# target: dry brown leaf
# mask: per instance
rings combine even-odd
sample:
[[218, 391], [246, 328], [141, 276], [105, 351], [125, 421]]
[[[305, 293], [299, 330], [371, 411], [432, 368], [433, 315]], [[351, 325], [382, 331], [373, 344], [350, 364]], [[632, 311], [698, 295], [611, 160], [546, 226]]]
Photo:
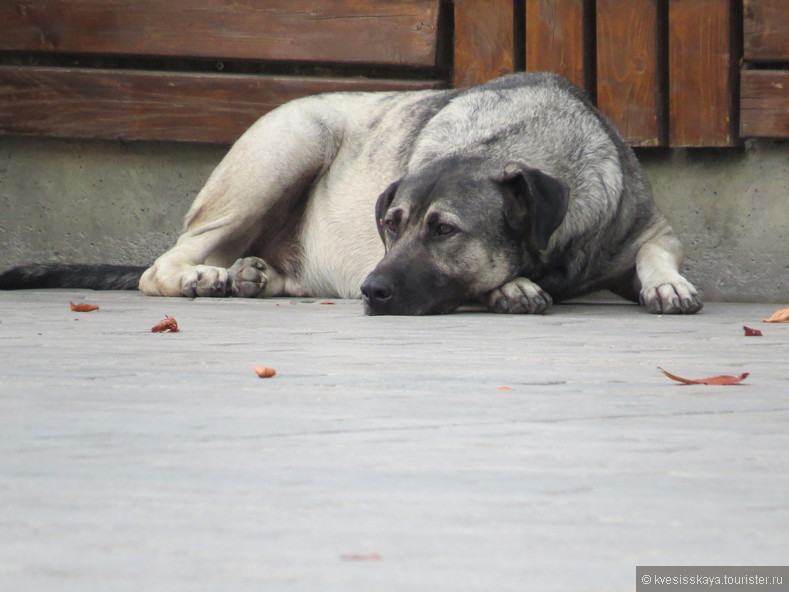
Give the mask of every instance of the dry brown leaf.
[[725, 375], [699, 379], [686, 379], [673, 374], [667, 371], [662, 368], [658, 367], [667, 377], [675, 381], [687, 384], [720, 385], [733, 385], [739, 383], [749, 376], [749, 373], [744, 373], [739, 376], [731, 376]]
[[170, 333], [178, 332], [179, 330], [177, 322], [174, 318], [166, 315], [166, 317], [151, 328], [151, 332], [172, 332]]
[[762, 332], [760, 330], [749, 328], [751, 327], [743, 326], [744, 332], [745, 332], [745, 336], [763, 336]]
[[70, 301], [70, 310], [77, 312], [89, 312], [97, 310], [100, 308], [98, 305], [83, 303], [76, 304]]
[[763, 320], [763, 322], [770, 323], [778, 323], [789, 322], [789, 307], [778, 310], [769, 317]]
[[272, 377], [276, 375], [276, 370], [270, 367], [264, 366], [255, 366], [253, 369], [260, 378], [268, 378]]

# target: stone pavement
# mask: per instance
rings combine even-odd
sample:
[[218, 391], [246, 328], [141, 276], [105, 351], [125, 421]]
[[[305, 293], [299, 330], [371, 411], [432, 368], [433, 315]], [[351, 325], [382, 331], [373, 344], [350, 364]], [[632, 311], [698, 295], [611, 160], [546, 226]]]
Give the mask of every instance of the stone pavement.
[[[471, 312], [435, 317], [365, 317], [357, 301], [159, 299], [128, 293], [57, 290], [0, 293], [0, 590], [16, 591], [375, 591], [634, 591], [636, 565], [786, 565], [789, 534], [789, 325], [761, 324], [779, 305], [708, 303], [701, 314], [689, 317], [652, 316], [629, 304], [593, 302], [556, 306], [545, 316], [504, 316]], [[752, 373], [737, 386], [679, 385], [660, 374], [657, 366], [687, 377]], [[154, 335], [149, 328], [167, 314], [178, 319], [180, 333]], [[71, 313], [68, 301], [99, 303], [99, 312]], [[251, 369], [258, 364], [276, 367], [276, 377], [260, 380]], [[764, 337], [744, 337], [743, 324], [763, 330]]]

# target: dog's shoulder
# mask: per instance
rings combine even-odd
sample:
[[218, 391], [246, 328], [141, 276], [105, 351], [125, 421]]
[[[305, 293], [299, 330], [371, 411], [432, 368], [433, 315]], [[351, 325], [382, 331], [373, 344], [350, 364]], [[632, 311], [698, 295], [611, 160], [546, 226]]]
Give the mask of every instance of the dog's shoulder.
[[520, 160], [538, 168], [557, 163], [556, 154], [570, 155], [577, 151], [577, 146], [586, 144], [591, 139], [596, 144], [608, 142], [608, 151], [612, 150], [610, 136], [600, 122], [596, 111], [583, 92], [566, 79], [555, 74], [522, 72], [509, 75], [461, 91], [427, 122], [416, 141], [416, 148], [408, 169], [414, 169], [451, 154], [476, 155], [482, 157], [498, 168], [514, 160]]

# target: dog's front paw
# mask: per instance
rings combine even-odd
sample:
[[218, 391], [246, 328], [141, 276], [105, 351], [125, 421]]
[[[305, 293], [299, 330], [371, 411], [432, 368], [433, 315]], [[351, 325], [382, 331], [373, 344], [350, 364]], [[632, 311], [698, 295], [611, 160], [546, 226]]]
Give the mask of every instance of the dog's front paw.
[[262, 296], [265, 290], [269, 280], [268, 272], [270, 267], [261, 259], [256, 257], [246, 257], [237, 260], [228, 270], [229, 286], [229, 291], [232, 296], [245, 298], [254, 298]]
[[203, 265], [199, 265], [192, 268], [183, 276], [181, 284], [181, 291], [184, 296], [191, 297], [223, 297], [227, 295], [228, 270], [223, 268]]
[[684, 278], [680, 277], [673, 281], [644, 287], [640, 294], [640, 302], [650, 312], [656, 314], [690, 314], [698, 312], [703, 306], [702, 301], [695, 287]]
[[519, 277], [490, 292], [487, 296], [487, 306], [491, 311], [501, 313], [523, 313], [536, 314], [543, 313], [552, 303], [552, 298], [536, 284], [526, 278]]

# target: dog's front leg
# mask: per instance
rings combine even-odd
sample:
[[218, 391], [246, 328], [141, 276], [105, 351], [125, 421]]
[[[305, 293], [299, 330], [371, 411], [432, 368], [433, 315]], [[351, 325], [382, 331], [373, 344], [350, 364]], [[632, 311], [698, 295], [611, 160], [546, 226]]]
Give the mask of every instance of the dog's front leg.
[[636, 257], [636, 271], [641, 285], [640, 300], [649, 312], [670, 314], [675, 313], [694, 313], [702, 309], [702, 302], [695, 287], [679, 273], [683, 255], [681, 243], [670, 231], [648, 240], [639, 250]]
[[490, 311], [501, 313], [520, 313], [539, 314], [544, 312], [552, 303], [552, 298], [535, 283], [524, 277], [519, 277], [486, 294], [486, 302]]

